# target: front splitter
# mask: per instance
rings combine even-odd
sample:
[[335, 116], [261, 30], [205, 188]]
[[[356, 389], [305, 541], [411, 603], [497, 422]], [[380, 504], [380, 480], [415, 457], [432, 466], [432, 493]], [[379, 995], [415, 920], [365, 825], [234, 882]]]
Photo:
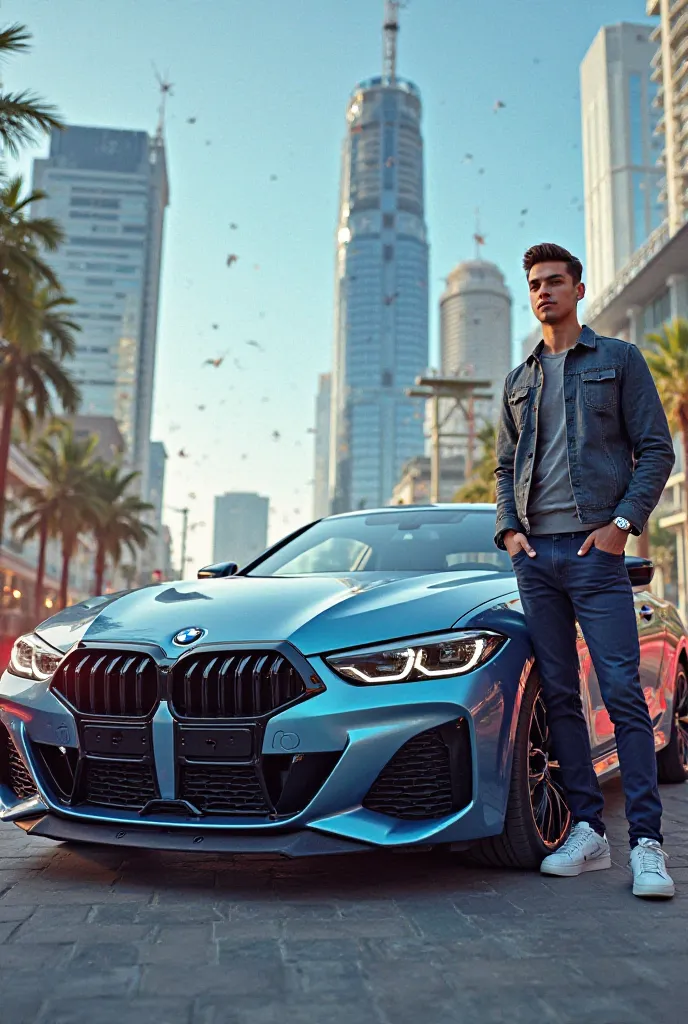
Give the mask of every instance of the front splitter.
[[215, 830], [204, 832], [191, 829], [168, 829], [152, 826], [120, 826], [71, 820], [49, 813], [40, 818], [16, 823], [30, 834], [56, 840], [160, 850], [237, 854], [273, 854], [289, 858], [376, 851], [377, 847], [308, 830], [279, 833], [272, 832], [261, 835], [249, 835]]

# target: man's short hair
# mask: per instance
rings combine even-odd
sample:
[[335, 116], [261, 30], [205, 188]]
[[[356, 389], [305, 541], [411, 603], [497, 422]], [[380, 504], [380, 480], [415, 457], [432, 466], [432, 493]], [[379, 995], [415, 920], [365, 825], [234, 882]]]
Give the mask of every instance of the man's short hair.
[[528, 249], [523, 256], [523, 266], [527, 277], [534, 264], [548, 262], [563, 262], [567, 265], [567, 269], [575, 284], [577, 284], [582, 280], [583, 268], [581, 261], [570, 253], [567, 249], [555, 243], [541, 243]]

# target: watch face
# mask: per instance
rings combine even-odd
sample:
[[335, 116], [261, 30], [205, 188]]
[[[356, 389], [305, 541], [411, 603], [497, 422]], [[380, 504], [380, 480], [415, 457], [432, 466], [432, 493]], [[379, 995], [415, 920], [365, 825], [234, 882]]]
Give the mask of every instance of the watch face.
[[630, 529], [631, 525], [629, 521], [622, 517], [617, 517], [613, 522], [621, 529], [627, 531]]

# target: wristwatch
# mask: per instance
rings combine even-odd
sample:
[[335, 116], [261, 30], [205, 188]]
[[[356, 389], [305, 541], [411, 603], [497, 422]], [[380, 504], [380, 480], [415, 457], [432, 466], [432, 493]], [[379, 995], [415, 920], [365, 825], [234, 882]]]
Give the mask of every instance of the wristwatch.
[[613, 519], [613, 523], [620, 529], [626, 532], [630, 532], [632, 528], [632, 524], [624, 517], [619, 516]]

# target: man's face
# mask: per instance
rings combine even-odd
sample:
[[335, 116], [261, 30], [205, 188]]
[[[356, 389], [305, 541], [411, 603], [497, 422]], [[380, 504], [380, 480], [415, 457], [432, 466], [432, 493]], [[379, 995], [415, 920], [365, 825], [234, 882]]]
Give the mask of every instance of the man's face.
[[534, 264], [528, 275], [531, 307], [537, 319], [542, 323], [556, 324], [563, 321], [575, 311], [578, 303], [585, 295], [585, 286], [581, 283], [576, 284], [570, 274], [566, 262], [544, 262]]

